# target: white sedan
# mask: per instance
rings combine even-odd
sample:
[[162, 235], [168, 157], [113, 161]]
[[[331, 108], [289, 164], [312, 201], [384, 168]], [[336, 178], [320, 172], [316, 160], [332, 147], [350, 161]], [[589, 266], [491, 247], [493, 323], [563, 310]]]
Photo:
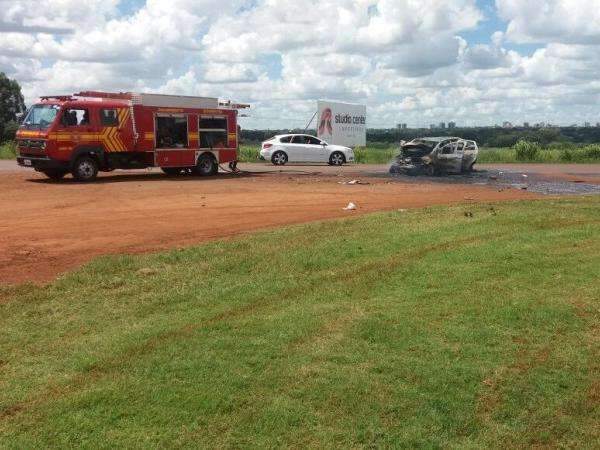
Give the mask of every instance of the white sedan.
[[301, 134], [288, 134], [284, 135], [277, 135], [261, 144], [260, 158], [271, 162], [275, 165], [283, 165], [289, 162], [306, 162], [314, 163], [325, 162], [331, 165], [340, 165], [354, 161], [354, 154], [351, 148], [335, 145], [331, 145], [313, 136]]

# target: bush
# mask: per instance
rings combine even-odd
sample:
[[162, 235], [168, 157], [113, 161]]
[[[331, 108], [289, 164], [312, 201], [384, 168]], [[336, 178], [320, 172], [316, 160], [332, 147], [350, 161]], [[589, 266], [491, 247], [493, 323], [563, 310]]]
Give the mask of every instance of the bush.
[[514, 146], [514, 148], [516, 155], [516, 159], [519, 161], [532, 161], [536, 160], [541, 150], [540, 145], [536, 142], [532, 142], [521, 140]]
[[584, 147], [583, 147], [582, 151], [586, 159], [596, 160], [600, 160], [600, 144], [594, 144], [592, 145], [588, 145]]
[[244, 145], [240, 146], [239, 153], [239, 161], [244, 162], [257, 162], [259, 154], [260, 146], [252, 146]]
[[399, 150], [388, 146], [383, 148], [363, 147], [358, 147], [354, 149], [355, 163], [374, 164], [381, 164], [390, 163], [399, 152]]
[[2, 130], [0, 137], [0, 142], [14, 141], [19, 125], [16, 121], [10, 121], [5, 123], [3, 127], [0, 127]]
[[592, 144], [581, 147], [569, 148], [562, 149], [560, 156], [560, 160], [566, 162], [595, 162], [600, 161], [600, 144]]
[[14, 142], [10, 141], [11, 142], [6, 142], [2, 144], [0, 144], [0, 159], [15, 159], [16, 157], [16, 146]]

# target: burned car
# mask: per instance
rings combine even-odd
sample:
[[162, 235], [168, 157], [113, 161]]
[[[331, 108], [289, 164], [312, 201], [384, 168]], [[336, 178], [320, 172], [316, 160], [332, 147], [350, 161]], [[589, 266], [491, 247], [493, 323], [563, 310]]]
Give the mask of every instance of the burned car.
[[462, 173], [472, 171], [478, 155], [478, 147], [475, 141], [467, 140], [456, 137], [429, 137], [415, 139], [400, 146], [400, 152], [390, 168], [390, 173], [399, 173], [413, 175], [424, 174], [432, 176], [447, 173]]

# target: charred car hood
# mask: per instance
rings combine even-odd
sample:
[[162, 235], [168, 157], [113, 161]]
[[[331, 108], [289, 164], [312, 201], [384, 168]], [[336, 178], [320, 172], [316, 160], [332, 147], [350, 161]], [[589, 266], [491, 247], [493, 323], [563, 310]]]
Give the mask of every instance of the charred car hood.
[[414, 158], [415, 157], [423, 157], [430, 154], [434, 150], [430, 147], [425, 145], [417, 144], [407, 144], [401, 147], [401, 156], [406, 157]]

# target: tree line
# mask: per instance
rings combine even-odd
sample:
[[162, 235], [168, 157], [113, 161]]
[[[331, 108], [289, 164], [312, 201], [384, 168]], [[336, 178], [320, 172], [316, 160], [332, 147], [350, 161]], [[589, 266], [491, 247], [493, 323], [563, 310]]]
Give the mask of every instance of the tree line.
[[18, 127], [18, 118], [20, 114], [24, 113], [26, 109], [23, 95], [22, 95], [20, 86], [16, 80], [11, 80], [2, 72], [0, 72], [0, 143], [14, 139], [15, 134]]
[[[600, 127], [521, 128], [508, 129], [489, 127], [477, 127], [473, 128], [435, 129], [367, 129], [367, 141], [369, 146], [381, 144], [388, 146], [396, 145], [402, 140], [407, 141], [421, 137], [446, 136], [457, 136], [465, 139], [477, 141], [480, 146], [505, 148], [512, 147], [518, 142], [522, 140], [539, 143], [543, 147], [564, 144], [583, 144], [600, 143]], [[248, 130], [242, 130], [242, 142], [248, 144], [256, 144], [268, 139], [277, 134], [302, 133], [314, 134], [317, 130], [291, 129], [269, 130]]]

